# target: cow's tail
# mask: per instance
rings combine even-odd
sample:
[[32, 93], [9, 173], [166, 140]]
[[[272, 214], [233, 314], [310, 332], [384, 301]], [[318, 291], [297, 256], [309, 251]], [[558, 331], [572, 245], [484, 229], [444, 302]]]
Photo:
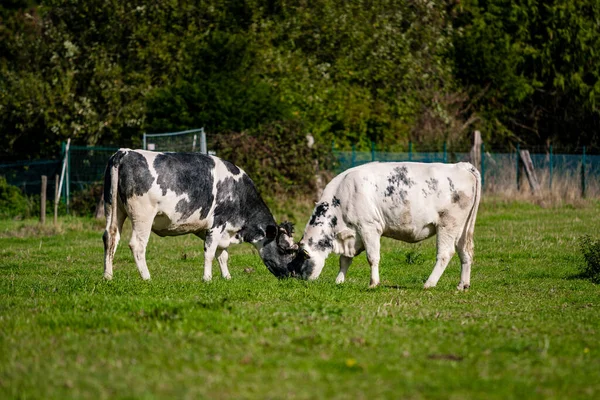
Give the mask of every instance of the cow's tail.
[[481, 175], [477, 168], [471, 164], [468, 164], [468, 169], [470, 173], [474, 176], [475, 180], [475, 188], [474, 192], [473, 203], [469, 215], [467, 219], [466, 226], [465, 238], [467, 242], [467, 247], [472, 249], [474, 240], [473, 241], [474, 230], [478, 209], [481, 198], [481, 192], [482, 188], [481, 179]]
[[106, 216], [106, 229], [102, 238], [104, 242], [104, 277], [107, 279], [112, 279], [113, 271], [113, 258], [119, 242], [120, 228], [119, 224], [118, 207], [119, 181], [119, 170], [123, 157], [128, 151], [119, 150], [111, 156], [104, 172], [104, 213]]
[[118, 228], [117, 225], [117, 210], [118, 182], [119, 170], [122, 158], [125, 153], [121, 149], [110, 157], [105, 171], [104, 182], [104, 203], [106, 219], [106, 230], [114, 234]]

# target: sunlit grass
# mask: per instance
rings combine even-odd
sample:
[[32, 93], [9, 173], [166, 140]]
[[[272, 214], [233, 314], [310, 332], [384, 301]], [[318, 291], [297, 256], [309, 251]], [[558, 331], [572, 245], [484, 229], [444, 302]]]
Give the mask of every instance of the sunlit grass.
[[[213, 283], [202, 283], [202, 243], [197, 237], [160, 238], [153, 235], [147, 253], [152, 282], [141, 281], [128, 248], [128, 226], [117, 252], [113, 282], [102, 279], [102, 224], [88, 219], [62, 219], [59, 231], [36, 230], [34, 221], [0, 221], [0, 398], [275, 398], [305, 399], [322, 398], [594, 398], [600, 396], [600, 349], [597, 338], [600, 333], [600, 288], [577, 274], [583, 261], [577, 241], [584, 233], [598, 238], [600, 206], [544, 208], [524, 203], [487, 202], [482, 205], [476, 227], [476, 258], [469, 292], [456, 292], [460, 265], [455, 257], [434, 290], [421, 289], [434, 264], [435, 240], [412, 245], [384, 239], [381, 267], [382, 286], [368, 290], [369, 270], [364, 254], [356, 258], [343, 285], [336, 285], [337, 257], [330, 257], [319, 281], [277, 280], [268, 272], [251, 245], [231, 247], [231, 282], [219, 278], [216, 264]], [[300, 236], [307, 216], [295, 217]]]

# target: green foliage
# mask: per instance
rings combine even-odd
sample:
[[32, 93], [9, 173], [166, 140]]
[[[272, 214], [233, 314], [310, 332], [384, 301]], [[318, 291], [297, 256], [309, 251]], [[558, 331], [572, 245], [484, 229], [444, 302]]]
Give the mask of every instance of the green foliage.
[[91, 217], [95, 215], [99, 202], [103, 195], [103, 184], [102, 183], [89, 185], [82, 190], [79, 190], [72, 193], [70, 199], [70, 212], [77, 216]]
[[528, 143], [545, 144], [549, 141], [574, 148], [583, 145], [600, 145], [600, 139], [597, 134], [600, 108], [600, 39], [597, 34], [599, 28], [600, 4], [596, 1], [567, 2], [559, 0], [544, 2], [525, 0], [515, 2], [503, 0], [484, 2], [467, 0], [454, 7], [454, 58], [456, 75], [466, 86], [485, 120], [486, 128], [482, 130], [488, 141], [498, 144], [504, 143], [509, 139]]
[[5, 218], [23, 218], [28, 216], [29, 204], [26, 196], [22, 194], [19, 188], [8, 184], [6, 180], [3, 176], [0, 176], [0, 219]]
[[585, 235], [580, 238], [580, 248], [585, 260], [585, 264], [582, 268], [582, 274], [591, 280], [596, 283], [600, 283], [600, 240], [594, 240], [590, 235]]
[[318, 146], [309, 148], [305, 131], [301, 123], [293, 121], [283, 121], [264, 125], [252, 130], [242, 132], [219, 135], [214, 144], [214, 149], [219, 157], [230, 161], [237, 165], [242, 166], [246, 173], [252, 178], [260, 193], [268, 199], [276, 197], [283, 194], [289, 197], [315, 193], [315, 176], [328, 162], [326, 149]]
[[36, 158], [58, 154], [60, 143], [70, 136], [75, 144], [106, 144], [139, 147], [142, 132], [171, 131], [204, 126], [210, 133], [251, 130], [279, 121], [299, 121], [321, 146], [329, 148], [334, 140], [338, 149], [368, 150], [373, 140], [381, 150], [405, 150], [409, 140], [419, 145], [438, 147], [443, 142], [461, 146], [475, 127], [481, 129], [487, 143], [495, 145], [518, 141], [528, 144], [599, 145], [600, 83], [600, 7], [597, 1], [450, 1], [383, 0], [350, 2], [324, 0], [308, 3], [300, 1], [167, 0], [158, 2], [103, 0], [77, 1], [49, 0], [38, 6], [35, 1], [13, 0], [0, 6], [0, 125], [5, 145], [0, 151], [2, 158]]

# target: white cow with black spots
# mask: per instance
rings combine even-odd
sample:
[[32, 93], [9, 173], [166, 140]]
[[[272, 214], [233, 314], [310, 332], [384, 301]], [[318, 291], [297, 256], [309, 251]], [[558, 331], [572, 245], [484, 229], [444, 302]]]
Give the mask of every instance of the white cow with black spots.
[[352, 168], [335, 177], [326, 187], [305, 229], [298, 254], [288, 267], [295, 276], [311, 280], [318, 278], [330, 253], [340, 254], [340, 268], [336, 283], [342, 283], [354, 256], [365, 250], [371, 269], [370, 287], [379, 285], [380, 238], [384, 236], [411, 243], [418, 242], [437, 234], [437, 259], [433, 271], [425, 283], [424, 288], [434, 288], [456, 250], [461, 260], [461, 278], [457, 289], [462, 290], [470, 286], [471, 265], [473, 258], [473, 234], [481, 193], [481, 177], [476, 168], [469, 163], [446, 164], [434, 163], [392, 162], [388, 163], [376, 162]]
[[245, 172], [233, 164], [219, 158], [198, 153], [162, 153], [139, 150], [121, 149], [110, 158], [105, 172], [104, 193], [106, 220], [106, 229], [103, 236], [105, 253], [104, 276], [108, 280], [113, 278], [113, 261], [125, 218], [130, 217], [132, 225], [132, 235], [129, 244], [142, 280], [151, 279], [146, 262], [146, 248], [151, 231], [165, 237], [192, 233], [205, 240], [203, 280], [208, 281], [212, 280], [212, 262], [216, 255], [223, 278], [230, 279], [227, 248], [232, 244], [244, 242], [253, 244], [269, 270], [279, 278], [290, 275], [286, 265], [292, 260], [296, 247], [292, 240], [293, 228], [288, 222], [277, 225], [274, 218], [257, 191], [252, 181]]

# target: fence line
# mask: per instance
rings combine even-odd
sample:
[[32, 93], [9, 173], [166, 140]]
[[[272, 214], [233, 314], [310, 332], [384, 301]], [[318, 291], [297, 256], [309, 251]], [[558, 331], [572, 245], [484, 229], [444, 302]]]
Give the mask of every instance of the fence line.
[[[572, 198], [577, 197], [600, 197], [600, 155], [588, 154], [585, 148], [578, 154], [557, 154], [555, 149], [551, 145], [546, 151], [540, 152], [531, 151], [530, 155], [541, 187], [547, 192], [555, 193]], [[469, 160], [469, 149], [451, 149], [445, 145], [436, 151], [415, 151], [411, 142], [406, 152], [393, 152], [377, 151], [374, 143], [369, 151], [356, 151], [355, 146], [349, 151], [332, 150], [334, 163], [332, 172], [337, 173], [351, 167], [374, 161], [450, 162]], [[63, 188], [63, 203], [68, 204], [71, 193], [83, 190], [91, 185], [102, 184], [104, 171], [108, 158], [119, 148], [115, 147], [76, 146], [72, 145], [67, 155], [67, 163], [66, 176]], [[508, 195], [526, 189], [527, 184], [523, 185], [523, 175], [517, 154], [520, 148], [496, 152], [486, 151], [483, 143], [481, 149], [481, 161], [478, 167], [482, 174], [482, 185], [486, 192], [504, 192]], [[39, 160], [14, 162], [0, 165], [0, 175], [6, 178], [7, 183], [19, 187], [27, 195], [39, 195], [42, 175], [53, 177], [60, 172], [62, 157], [54, 160]], [[200, 146], [195, 146], [190, 140], [190, 134], [205, 131], [198, 129], [183, 132], [179, 137], [187, 137], [187, 146], [191, 149], [200, 150]], [[54, 179], [49, 179], [48, 190], [56, 191]]]

